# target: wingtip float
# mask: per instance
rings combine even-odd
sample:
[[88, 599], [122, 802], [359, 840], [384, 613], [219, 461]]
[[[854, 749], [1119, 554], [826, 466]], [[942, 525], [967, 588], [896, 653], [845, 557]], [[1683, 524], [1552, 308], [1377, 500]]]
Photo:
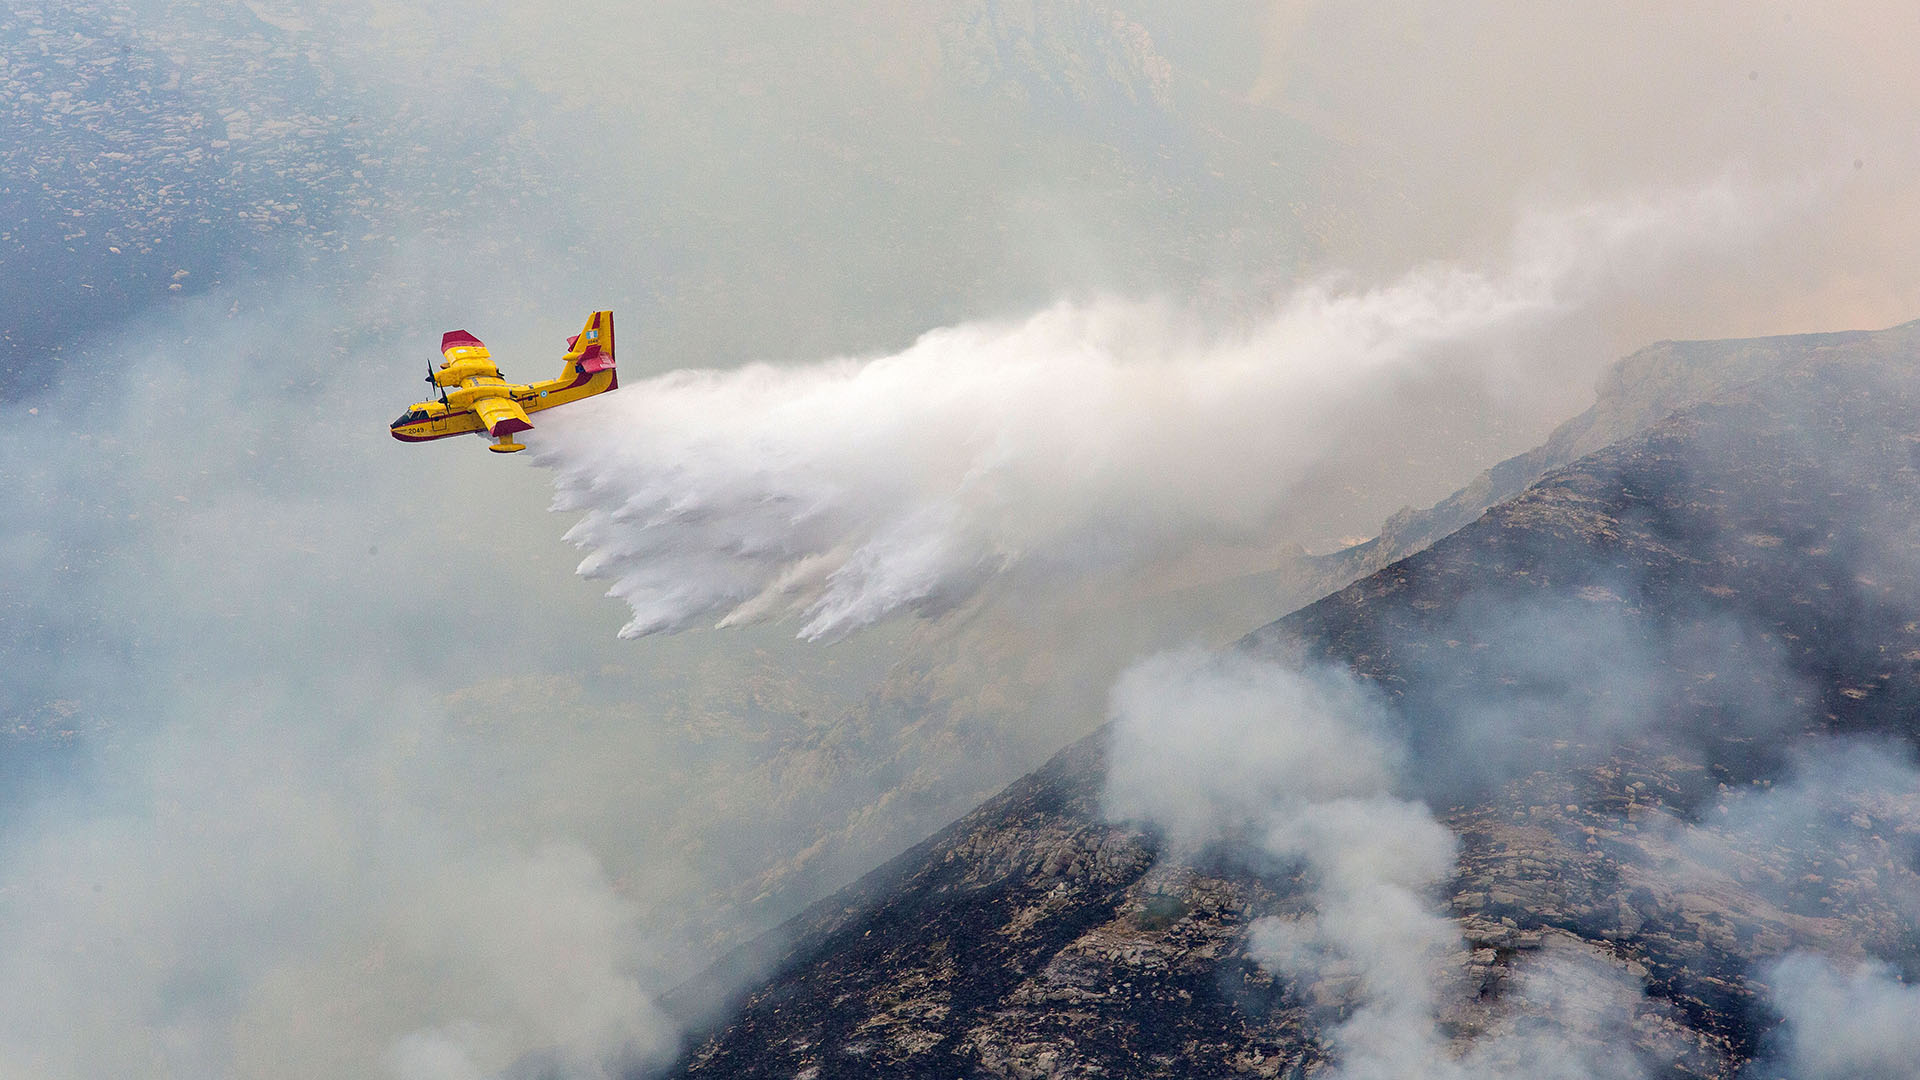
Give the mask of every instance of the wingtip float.
[[445, 358], [436, 369], [430, 362], [426, 381], [440, 389], [440, 399], [416, 403], [390, 425], [393, 438], [405, 442], [421, 442], [482, 431], [494, 439], [487, 449], [503, 454], [525, 449], [512, 436], [533, 427], [527, 414], [590, 397], [617, 388], [612, 311], [597, 311], [590, 316], [579, 335], [569, 338], [561, 375], [553, 379], [529, 384], [512, 384], [503, 379], [485, 344], [463, 329], [444, 333], [440, 348]]

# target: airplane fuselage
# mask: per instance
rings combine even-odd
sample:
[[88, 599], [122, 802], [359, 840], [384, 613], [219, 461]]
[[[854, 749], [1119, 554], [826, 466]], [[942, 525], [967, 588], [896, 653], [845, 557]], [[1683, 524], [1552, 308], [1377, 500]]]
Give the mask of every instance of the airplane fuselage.
[[617, 373], [613, 365], [611, 312], [600, 312], [590, 319], [582, 334], [571, 340], [560, 377], [531, 384], [513, 384], [501, 377], [485, 346], [462, 331], [450, 332], [442, 345], [447, 361], [431, 373], [430, 380], [443, 391], [443, 399], [417, 402], [389, 426], [394, 439], [406, 442], [424, 442], [466, 434], [487, 433], [499, 440], [490, 449], [509, 451], [521, 449], [511, 436], [532, 427], [525, 415], [575, 401], [617, 388]]
[[402, 441], [419, 442], [485, 431], [485, 426], [472, 406], [475, 399], [481, 397], [508, 397], [529, 413], [582, 399], [616, 387], [616, 373], [610, 369], [597, 373], [577, 372], [572, 378], [562, 377], [529, 385], [512, 384], [497, 376], [475, 376], [448, 390], [446, 405], [437, 400], [416, 403], [391, 427], [393, 437]]

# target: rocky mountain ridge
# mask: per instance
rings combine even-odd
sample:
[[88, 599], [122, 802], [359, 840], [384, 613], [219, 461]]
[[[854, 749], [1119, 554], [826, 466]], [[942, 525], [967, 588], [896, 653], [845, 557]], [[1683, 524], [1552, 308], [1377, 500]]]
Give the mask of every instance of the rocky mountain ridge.
[[1325, 583], [1335, 588], [1418, 551], [1468, 523], [1495, 504], [1520, 493], [1546, 473], [1650, 427], [1668, 415], [1740, 385], [1777, 373], [1808, 355], [1848, 358], [1883, 357], [1920, 336], [1920, 323], [1908, 323], [1879, 332], [1855, 331], [1710, 341], [1663, 341], [1640, 349], [1609, 368], [1600, 381], [1593, 406], [1556, 428], [1542, 445], [1492, 466], [1450, 497], [1424, 510], [1406, 506], [1383, 522], [1376, 538], [1317, 559]]

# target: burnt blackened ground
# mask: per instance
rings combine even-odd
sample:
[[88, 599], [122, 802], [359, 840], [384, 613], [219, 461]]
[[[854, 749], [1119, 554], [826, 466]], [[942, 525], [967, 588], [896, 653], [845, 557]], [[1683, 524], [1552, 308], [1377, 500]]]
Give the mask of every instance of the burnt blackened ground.
[[1240, 952], [1240, 932], [1251, 911], [1272, 907], [1290, 882], [1230, 881], [1190, 867], [1170, 877], [1157, 871], [1153, 838], [1098, 820], [1103, 740], [1097, 735], [1070, 749], [962, 821], [806, 915], [779, 977], [738, 1002], [734, 1020], [680, 1063], [680, 1072], [728, 1076], [947, 1076], [1101, 1070], [1112, 1076], [1238, 1075], [1245, 1061], [1304, 1063], [1323, 1056], [1309, 1037], [1305, 1006]]

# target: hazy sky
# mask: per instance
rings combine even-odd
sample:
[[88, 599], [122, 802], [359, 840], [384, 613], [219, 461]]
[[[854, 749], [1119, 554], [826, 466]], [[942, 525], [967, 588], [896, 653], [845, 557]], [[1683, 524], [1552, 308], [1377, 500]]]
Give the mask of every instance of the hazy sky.
[[[1340, 401], [1286, 403], [1310, 434], [1285, 458], [1179, 451], [1153, 480], [1185, 517], [1139, 513], [1130, 463], [1068, 535], [1113, 514], [1170, 551], [1229, 522], [1265, 543], [1363, 534], [1401, 503], [1433, 500], [1584, 406], [1600, 365], [1647, 340], [1888, 325], [1920, 314], [1920, 95], [1907, 53], [1920, 17], [1903, 5], [1612, 5], [1602, 13], [1496, 4], [872, 3], [252, 3], [240, 8], [149, 0], [92, 9], [13, 4], [0, 32], [8, 104], [0, 274], [33, 315], [38, 381], [9, 383], [0, 468], [16, 498], [0, 535], [7, 761], [0, 836], [0, 1074], [488, 1076], [539, 1053], [586, 1077], [668, 1038], [647, 1000], [703, 952], [662, 934], [782, 828], [739, 777], [870, 689], [893, 656], [885, 625], [825, 650], [787, 641], [795, 626], [623, 643], [628, 607], [577, 578], [548, 474], [463, 441], [404, 448], [381, 428], [413, 398], [440, 331], [463, 326], [487, 340], [513, 378], [544, 376], [589, 309], [618, 311], [622, 379], [771, 360], [804, 373], [904, 354], [928, 330], [1018, 326], [1042, 310], [1168, 312], [1164, 364], [1253, 340], [1317, 296], [1336, 310], [1422, 282], [1489, 282], [1531, 302], [1527, 316], [1404, 345], [1404, 319], [1320, 358], [1399, 357], [1379, 378], [1323, 368]], [[1082, 420], [1075, 381], [1045, 376], [1008, 420], [1015, 465], [1058, 444], [1025, 436]], [[915, 417], [950, 387], [935, 364], [868, 408], [875, 418]], [[761, 427], [808, 477], [836, 484], [834, 439]], [[1249, 463], [1282, 463], [1297, 487], [1246, 515]], [[1445, 286], [1413, 297], [1442, 322], [1466, 310]], [[1063, 579], [1099, 561], [1036, 544]], [[1103, 413], [1158, 431], [1156, 409]], [[1004, 505], [1053, 507], [1043, 483]], [[862, 488], [837, 505], [898, 507]]]

